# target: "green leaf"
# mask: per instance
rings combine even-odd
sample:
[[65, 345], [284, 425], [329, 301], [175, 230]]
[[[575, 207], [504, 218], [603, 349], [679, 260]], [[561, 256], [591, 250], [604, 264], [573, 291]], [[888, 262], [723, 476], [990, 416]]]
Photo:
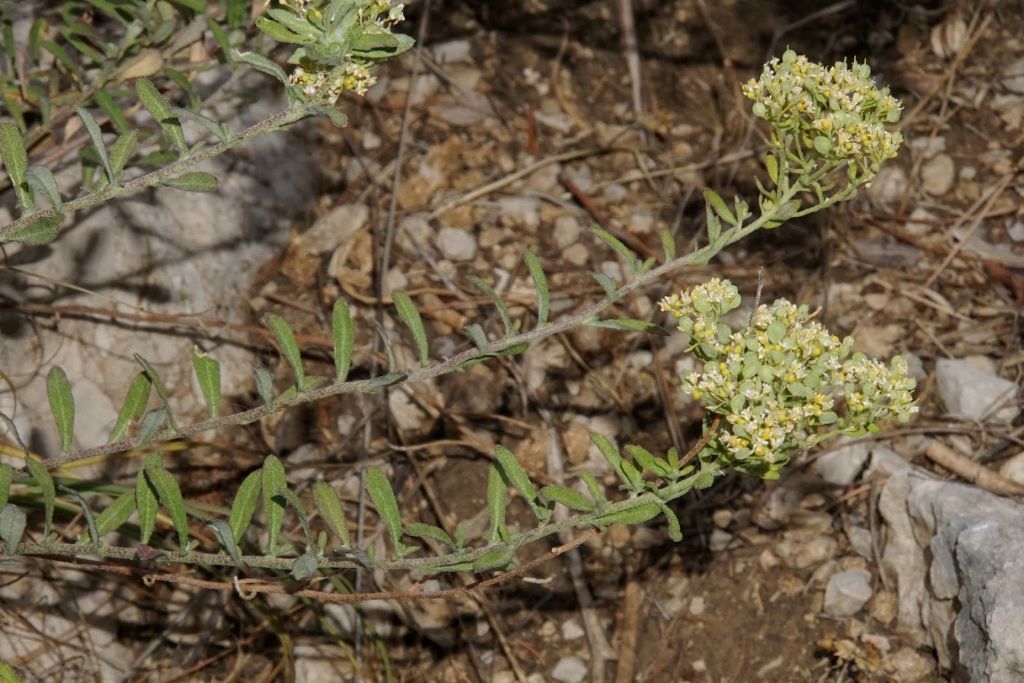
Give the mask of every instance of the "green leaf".
[[653, 502], [641, 504], [635, 507], [620, 511], [611, 513], [598, 517], [597, 521], [600, 525], [605, 526], [613, 524], [621, 524], [632, 525], [644, 523], [654, 518], [661, 512], [661, 508], [658, 503]]
[[408, 376], [405, 374], [392, 372], [376, 378], [364, 385], [360, 391], [365, 394], [371, 393], [385, 387], [395, 384], [404, 380]]
[[75, 499], [81, 508], [83, 516], [85, 517], [87, 529], [95, 551], [98, 553], [100, 550], [99, 536], [95, 518], [92, 511], [84, 497], [76, 490], [62, 485], [61, 485], [56, 488], [63, 493]]
[[323, 34], [321, 30], [312, 24], [308, 19], [299, 17], [289, 11], [278, 8], [271, 8], [266, 11], [267, 15], [291, 31], [298, 34], [307, 36], [315, 40], [320, 39]]
[[178, 432], [178, 426], [174, 418], [170, 407], [168, 394], [165, 386], [159, 374], [149, 361], [137, 353], [133, 353], [133, 356], [136, 361], [143, 369], [157, 393], [167, 414], [167, 418], [173, 430]]
[[27, 154], [21, 134], [16, 125], [9, 122], [2, 122], [0, 126], [0, 153], [5, 167], [17, 194], [19, 202], [25, 210], [31, 210], [32, 204], [31, 196], [24, 187], [25, 175], [28, 165]]
[[149, 477], [147, 477], [145, 463], [153, 458], [159, 462], [159, 454], [152, 453], [146, 456], [143, 466], [138, 472], [136, 476], [134, 496], [135, 500], [135, 506], [138, 511], [138, 519], [140, 530], [140, 539], [143, 544], [148, 544], [153, 533], [158, 506], [157, 492]]
[[83, 123], [90, 138], [95, 151], [101, 162], [107, 175], [108, 182], [112, 185], [116, 183], [116, 177], [109, 161], [105, 145], [102, 138], [102, 134], [100, 128], [89, 111], [81, 107], [76, 107], [75, 112]]
[[497, 464], [492, 463], [488, 471], [488, 482], [486, 496], [489, 524], [488, 544], [494, 544], [508, 541], [509, 533], [506, 524], [506, 513], [508, 490], [506, 480]]
[[634, 319], [611, 319], [605, 320], [591, 319], [585, 322], [587, 326], [606, 328], [623, 331], [649, 333], [663, 335], [669, 334], [665, 329], [658, 325], [649, 321]]
[[182, 128], [181, 123], [173, 113], [171, 106], [166, 99], [148, 79], [141, 78], [136, 81], [136, 91], [142, 104], [158, 123], [178, 150], [181, 156], [188, 155], [189, 149]]
[[339, 496], [333, 487], [322, 481], [318, 481], [313, 484], [313, 494], [314, 502], [319, 513], [333, 533], [337, 536], [344, 547], [351, 547], [351, 540], [344, 514], [343, 506]]
[[365, 485], [374, 505], [390, 536], [397, 557], [401, 558], [415, 550], [415, 546], [406, 546], [402, 541], [402, 523], [396, 497], [386, 475], [378, 468], [369, 468], [365, 475]]
[[514, 331], [507, 306], [503, 300], [488, 283], [480, 278], [470, 275], [469, 280], [489, 298], [493, 302], [497, 309], [503, 325], [506, 337], [512, 335]]
[[48, 400], [60, 439], [62, 454], [70, 451], [73, 439], [73, 433], [75, 413], [75, 406], [69, 381], [64, 371], [58, 366], [53, 366], [48, 374], [46, 384]]
[[127, 162], [134, 152], [138, 137], [138, 131], [131, 130], [118, 137], [111, 150], [110, 159], [110, 163], [115, 175], [116, 181], [118, 183]]
[[229, 515], [228, 523], [234, 540], [238, 543], [244, 540], [244, 536], [250, 524], [260, 497], [262, 480], [262, 470], [255, 470], [245, 477], [234, 498]]
[[663, 503], [661, 505], [661, 510], [667, 519], [668, 525], [668, 537], [674, 542], [680, 542], [683, 538], [680, 525], [678, 518], [672, 509], [667, 504]]
[[[371, 44], [371, 39], [365, 39], [365, 32], [362, 38], [358, 39], [352, 49], [352, 53], [361, 58], [375, 60], [391, 58], [407, 51], [416, 43], [412, 37], [402, 34], [387, 34], [388, 38], [387, 44], [373, 47], [363, 47]], [[377, 37], [385, 34], [373, 34], [372, 40], [381, 40]]]
[[28, 223], [17, 229], [0, 236], [0, 243], [13, 242], [19, 242], [35, 246], [45, 245], [53, 241], [56, 237], [64, 218], [62, 212], [48, 211], [41, 214]]
[[658, 232], [666, 263], [673, 261], [676, 256], [676, 248], [674, 236], [670, 230], [662, 228]]
[[121, 527], [137, 509], [136, 502], [136, 494], [135, 490], [129, 490], [118, 497], [96, 517], [97, 534], [101, 537], [108, 533], [112, 533]]
[[374, 319], [374, 323], [375, 329], [383, 344], [387, 360], [388, 374], [395, 374], [397, 370], [397, 359], [391, 341], [390, 337], [384, 327], [378, 320]]
[[603, 273], [594, 271], [591, 271], [589, 274], [593, 279], [599, 283], [604, 290], [608, 301], [614, 303], [618, 298], [618, 291], [616, 283], [609, 277]]
[[263, 506], [268, 533], [268, 554], [272, 556], [278, 553], [278, 541], [283, 525], [285, 510], [284, 500], [276, 496], [278, 492], [287, 486], [285, 471], [278, 458], [269, 454], [265, 459], [262, 469], [262, 478], [261, 482]]
[[429, 346], [426, 331], [419, 313], [409, 296], [404, 291], [393, 291], [392, 297], [399, 316], [411, 333], [419, 353], [421, 367], [429, 366]]
[[597, 510], [601, 510], [607, 502], [607, 499], [603, 489], [592, 474], [586, 470], [581, 470], [579, 476], [586, 486], [589, 493], [596, 505]]
[[301, 502], [297, 496], [284, 485], [275, 492], [275, 497], [279, 497], [286, 501], [294, 509], [302, 527], [306, 540], [308, 546], [312, 547], [315, 543], [309, 524], [308, 517], [304, 508]]
[[22, 679], [17, 674], [15, 670], [8, 664], [4, 662], [0, 662], [0, 683], [22, 683]]
[[179, 545], [183, 551], [189, 547], [189, 539], [187, 517], [185, 505], [177, 481], [164, 467], [158, 455], [154, 460], [147, 459], [143, 466], [148, 477], [156, 491], [160, 501], [170, 514], [175, 529], [178, 535]]
[[586, 497], [574, 490], [565, 487], [554, 485], [549, 485], [541, 488], [540, 493], [541, 497], [553, 502], [562, 504], [570, 510], [587, 513], [594, 511], [594, 503]]
[[513, 485], [526, 500], [540, 522], [546, 523], [550, 517], [551, 511], [541, 505], [537, 491], [526, 472], [519, 463], [513, 453], [499, 444], [496, 448], [496, 457], [507, 482]]
[[529, 271], [534, 284], [537, 296], [538, 310], [538, 315], [537, 328], [544, 327], [548, 321], [550, 306], [550, 295], [548, 281], [538, 258], [533, 252], [527, 249], [524, 253], [523, 257]]
[[146, 412], [143, 416], [138, 430], [137, 445], [141, 445], [149, 442], [152, 438], [168, 421], [169, 414], [167, 408], [160, 408]]
[[486, 552], [473, 562], [472, 567], [474, 571], [481, 572], [502, 569], [508, 566], [514, 560], [514, 549], [510, 546], [500, 546]]
[[53, 175], [49, 169], [43, 166], [37, 165], [31, 165], [26, 172], [26, 179], [29, 185], [36, 192], [46, 197], [54, 211], [63, 212], [63, 202], [58, 185]]
[[107, 115], [116, 131], [122, 136], [128, 134], [132, 129], [126, 117], [112, 96], [108, 92], [100, 90], [94, 97], [96, 103]]
[[475, 323], [467, 327], [465, 331], [478, 349], [483, 352], [488, 352], [490, 348], [490, 343], [482, 327], [479, 324]]
[[297, 581], [302, 581], [318, 573], [319, 567], [319, 559], [315, 550], [309, 550], [294, 560], [292, 564], [291, 573], [292, 577]]
[[639, 273], [642, 269], [642, 262], [638, 259], [637, 254], [618, 238], [609, 232], [599, 227], [593, 226], [592, 232], [621, 256], [630, 268], [632, 272]]
[[351, 366], [355, 336], [354, 324], [348, 304], [343, 299], [335, 300], [332, 313], [332, 327], [334, 362], [336, 370], [335, 380], [338, 384], [346, 381]]
[[623, 448], [643, 470], [650, 472], [660, 477], [666, 477], [669, 473], [666, 467], [664, 467], [656, 457], [646, 449], [637, 445], [628, 445]]
[[737, 224], [737, 219], [720, 195], [710, 189], [705, 189], [703, 194], [707, 205], [711, 207], [718, 216], [727, 223], [734, 226]]
[[218, 418], [221, 399], [221, 388], [220, 365], [215, 359], [193, 347], [192, 361], [195, 374], [207, 406], [207, 414], [210, 419]]
[[5, 543], [5, 554], [13, 556], [16, 552], [17, 546], [21, 541], [26, 525], [26, 517], [23, 511], [16, 507], [12, 504], [8, 503], [0, 511], [0, 537]]
[[452, 549], [456, 549], [456, 544], [445, 530], [436, 526], [416, 522], [408, 524], [405, 529], [406, 534], [415, 537], [432, 540], [447, 546]]
[[191, 171], [172, 178], [161, 181], [161, 185], [189, 192], [213, 192], [219, 190], [219, 180], [211, 173], [199, 171]]
[[229, 143], [231, 139], [230, 131], [222, 124], [206, 116], [185, 108], [171, 107], [171, 111], [178, 116], [179, 120], [186, 119], [211, 133], [220, 143], [225, 144]]
[[269, 371], [260, 366], [254, 366], [255, 381], [258, 394], [265, 405], [269, 406], [273, 404], [274, 398], [273, 378]]
[[251, 52], [242, 52], [234, 48], [230, 53], [230, 58], [234, 61], [241, 62], [273, 77], [285, 85], [289, 85], [288, 76], [281, 67], [274, 62], [261, 55]]
[[43, 497], [44, 503], [45, 518], [44, 529], [44, 537], [49, 535], [50, 530], [52, 526], [56, 493], [54, 481], [51, 475], [43, 465], [33, 458], [27, 457], [25, 462], [29, 473], [35, 481]]
[[0, 463], [0, 508], [2, 508], [7, 502], [9, 498], [10, 488], [13, 477], [13, 469], [8, 463]]
[[709, 243], [711, 245], [716, 245], [721, 234], [721, 221], [711, 208], [710, 204], [706, 204], [706, 228], [708, 233]]
[[221, 545], [227, 552], [237, 566], [245, 566], [246, 564], [239, 550], [233, 535], [230, 524], [219, 519], [211, 519], [205, 522], [217, 538]]
[[309, 45], [316, 42], [316, 37], [312, 37], [296, 33], [289, 30], [279, 23], [264, 16], [256, 17], [255, 23], [258, 29], [275, 41], [278, 42], [292, 44]]
[[608, 439], [600, 434], [593, 432], [591, 435], [591, 440], [608, 463], [614, 473], [622, 479], [625, 479], [622, 470], [622, 466], [623, 460], [616, 446]]
[[117, 442], [123, 437], [131, 423], [143, 414], [148, 403], [151, 386], [151, 382], [145, 372], [139, 372], [130, 384], [124, 399], [113, 430], [110, 436], [110, 442]]
[[301, 354], [292, 329], [284, 319], [275, 314], [267, 314], [264, 318], [265, 324], [271, 329], [278, 343], [280, 351], [292, 368], [296, 381], [296, 387], [302, 390], [307, 386], [306, 378], [302, 364]]

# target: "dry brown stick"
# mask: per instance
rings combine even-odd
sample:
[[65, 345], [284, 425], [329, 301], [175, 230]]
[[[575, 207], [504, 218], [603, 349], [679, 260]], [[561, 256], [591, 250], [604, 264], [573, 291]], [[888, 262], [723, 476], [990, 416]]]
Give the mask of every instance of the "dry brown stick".
[[708, 430], [694, 446], [680, 459], [679, 466], [680, 469], [696, 456], [705, 445], [713, 438], [719, 427], [721, 422], [721, 416], [716, 415], [713, 420]]
[[978, 229], [983, 219], [988, 213], [995, 201], [1003, 192], [1013, 178], [1015, 174], [1011, 173], [1004, 176], [989, 192], [983, 199], [984, 203], [976, 214], [969, 228], [953, 246], [942, 262], [923, 284], [923, 288], [928, 289], [949, 265]]
[[969, 482], [998, 495], [1005, 496], [1024, 496], [1024, 486], [1005, 478], [988, 468], [957, 453], [937, 440], [931, 443], [925, 452], [929, 459]]
[[632, 683], [635, 677], [636, 661], [636, 647], [639, 633], [639, 619], [643, 596], [643, 590], [635, 577], [631, 577], [627, 584], [624, 597], [623, 618], [618, 654], [618, 665], [616, 673], [615, 683]]

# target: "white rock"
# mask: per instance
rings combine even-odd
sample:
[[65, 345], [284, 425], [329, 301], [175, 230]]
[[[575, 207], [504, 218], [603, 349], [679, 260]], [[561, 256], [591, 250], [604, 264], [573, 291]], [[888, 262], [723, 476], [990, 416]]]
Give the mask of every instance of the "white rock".
[[464, 230], [444, 226], [437, 234], [436, 241], [438, 247], [445, 257], [452, 260], [463, 261], [471, 259], [475, 256], [477, 248], [476, 242], [472, 234]]
[[382, 285], [385, 296], [389, 295], [396, 290], [401, 290], [408, 284], [408, 280], [401, 268], [396, 266], [388, 270], [383, 279]]
[[1024, 94], [1024, 58], [1021, 58], [1006, 67], [1002, 84], [1005, 88], [1016, 94]]
[[871, 582], [872, 576], [869, 571], [862, 569], [850, 569], [833, 574], [829, 581], [825, 591], [824, 610], [827, 614], [837, 617], [848, 617], [858, 612], [872, 596]]
[[299, 237], [300, 243], [309, 254], [320, 254], [331, 251], [343, 242], [351, 238], [367, 224], [369, 213], [367, 205], [363, 204], [344, 204], [336, 207], [317, 220], [312, 227]]
[[694, 616], [700, 616], [704, 614], [706, 610], [706, 603], [704, 597], [700, 596], [693, 597], [689, 604], [689, 613]]
[[563, 638], [567, 641], [577, 640], [585, 635], [585, 631], [576, 620], [570, 619], [563, 623], [561, 629]]
[[556, 245], [560, 249], [564, 249], [577, 242], [582, 231], [579, 221], [574, 216], [566, 215], [562, 215], [557, 218], [555, 222], [553, 234]]
[[1001, 421], [1011, 421], [1019, 414], [1017, 400], [1019, 389], [1015, 383], [981, 369], [974, 363], [965, 359], [939, 359], [936, 365], [936, 374], [938, 390], [948, 412], [952, 416], [974, 420], [990, 418]]
[[918, 207], [913, 210], [910, 215], [908, 220], [905, 224], [904, 228], [907, 233], [914, 236], [921, 236], [936, 231], [937, 217], [925, 209]]
[[573, 656], [563, 658], [558, 661], [552, 672], [552, 678], [561, 683], [582, 683], [586, 677], [588, 672], [587, 667], [584, 661], [578, 657]]
[[588, 262], [590, 251], [584, 244], [578, 242], [565, 249], [562, 253], [563, 258], [571, 264], [577, 266], [583, 266]]
[[531, 228], [539, 226], [539, 211], [540, 201], [535, 197], [528, 197], [513, 196], [501, 198], [497, 203], [499, 212], [503, 215], [511, 216], [524, 225]]
[[1024, 485], [1024, 452], [1021, 452], [1005, 461], [1000, 468], [999, 472], [1001, 476], [1017, 483]]
[[714, 552], [719, 552], [725, 550], [733, 539], [733, 535], [731, 533], [717, 528], [712, 530], [709, 540], [709, 548]]
[[846, 534], [852, 548], [857, 554], [865, 559], [869, 560], [873, 559], [872, 537], [869, 530], [865, 528], [857, 526], [851, 526], [846, 530]]
[[457, 39], [433, 45], [431, 49], [434, 55], [435, 61], [439, 64], [446, 64], [465, 60], [470, 56], [471, 44], [468, 39]]
[[789, 539], [783, 540], [776, 546], [776, 552], [780, 559], [789, 566], [796, 569], [806, 569], [819, 564], [833, 557], [837, 549], [837, 542], [831, 536], [820, 536], [804, 541]]
[[871, 445], [865, 441], [846, 445], [841, 445], [825, 453], [818, 458], [815, 464], [817, 472], [824, 480], [837, 486], [847, 487], [854, 482], [864, 466], [868, 458]]
[[868, 195], [879, 204], [886, 205], [899, 201], [903, 196], [907, 188], [908, 180], [905, 171], [900, 167], [892, 164], [883, 166], [869, 186]]
[[1020, 242], [1024, 241], [1024, 220], [1017, 219], [1008, 224], [1006, 228], [1007, 233], [1012, 240], [1016, 242]]
[[927, 161], [921, 168], [921, 182], [923, 190], [932, 195], [940, 196], [945, 194], [952, 188], [956, 178], [955, 165], [952, 158], [947, 154], [939, 154]]
[[915, 683], [923, 680], [930, 679], [935, 670], [935, 661], [931, 656], [920, 653], [909, 647], [905, 647], [885, 657], [882, 662], [883, 669], [894, 675], [895, 679], [903, 683]]

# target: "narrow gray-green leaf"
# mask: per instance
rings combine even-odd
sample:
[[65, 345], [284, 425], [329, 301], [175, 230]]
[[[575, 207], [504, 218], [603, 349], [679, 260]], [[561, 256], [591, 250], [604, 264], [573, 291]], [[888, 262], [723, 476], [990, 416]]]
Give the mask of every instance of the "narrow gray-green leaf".
[[373, 322], [376, 330], [383, 344], [387, 361], [388, 375], [397, 373], [397, 360], [389, 334], [378, 320], [374, 319]]
[[648, 321], [633, 319], [614, 319], [604, 320], [590, 319], [584, 324], [594, 327], [599, 327], [623, 331], [640, 332], [664, 335], [668, 334], [666, 330], [658, 325]]
[[26, 524], [26, 517], [23, 511], [9, 503], [0, 509], [0, 537], [5, 543], [5, 552], [8, 556], [16, 554], [17, 546], [20, 542], [24, 532]]
[[666, 477], [670, 472], [661, 463], [649, 450], [637, 445], [627, 445], [623, 448], [643, 470], [650, 472], [660, 477]]
[[0, 412], [0, 421], [5, 424], [10, 435], [26, 456], [28, 455], [28, 449], [21, 438], [16, 425], [10, 417], [1, 411]]
[[591, 433], [591, 439], [617, 476], [624, 478], [622, 471], [622, 464], [623, 460], [616, 446], [608, 439], [602, 435], [597, 433]]
[[312, 532], [310, 528], [307, 514], [301, 502], [297, 496], [285, 486], [276, 491], [275, 496], [279, 497], [286, 501], [294, 509], [303, 529], [307, 544], [310, 547], [314, 546], [315, 542]]
[[245, 477], [233, 500], [229, 515], [229, 524], [233, 538], [236, 543], [243, 542], [245, 534], [251, 522], [260, 497], [262, 480], [262, 470], [255, 470]]
[[167, 413], [167, 418], [173, 430], [178, 431], [178, 426], [171, 410], [167, 391], [161, 377], [152, 364], [138, 353], [133, 353], [133, 357], [140, 365], [146, 373], [150, 380], [153, 387], [156, 391]]
[[37, 192], [46, 197], [55, 211], [59, 212], [63, 211], [63, 202], [58, 185], [52, 173], [48, 168], [38, 165], [31, 165], [26, 172], [26, 179], [30, 186]]
[[429, 363], [429, 348], [427, 336], [421, 317], [410, 297], [404, 291], [393, 291], [392, 297], [400, 318], [412, 335], [419, 353], [421, 366], [426, 367]]
[[5, 662], [0, 662], [0, 683], [24, 683], [18, 675], [14, 668]]
[[347, 302], [339, 298], [334, 304], [332, 314], [332, 328], [334, 361], [336, 370], [335, 381], [339, 383], [346, 381], [351, 366], [355, 337], [355, 328]]
[[514, 330], [508, 308], [505, 302], [489, 284], [480, 278], [470, 275], [469, 280], [489, 298], [491, 299], [497, 309], [505, 330], [505, 336], [509, 336], [513, 334]]
[[75, 406], [70, 383], [63, 369], [58, 366], [53, 366], [48, 374], [46, 384], [48, 400], [54, 420], [60, 439], [62, 453], [70, 452], [74, 434]]
[[276, 496], [277, 492], [287, 486], [285, 471], [278, 458], [269, 454], [265, 459], [262, 469], [262, 478], [261, 482], [263, 506], [268, 534], [268, 546], [267, 551], [269, 555], [276, 555], [278, 551], [278, 541], [283, 525], [285, 513], [285, 504], [283, 499]]
[[475, 323], [468, 326], [465, 330], [466, 333], [477, 347], [481, 351], [486, 353], [490, 348], [490, 343], [482, 327], [479, 324]]
[[565, 487], [554, 485], [549, 485], [541, 488], [540, 493], [541, 497], [553, 502], [562, 504], [570, 510], [587, 513], [594, 511], [594, 503], [585, 496], [574, 490]]
[[366, 471], [365, 478], [365, 485], [373, 503], [391, 538], [397, 558], [403, 557], [416, 548], [407, 546], [402, 542], [403, 528], [398, 505], [394, 492], [386, 475], [380, 470], [376, 468], [371, 468]]
[[33, 210], [34, 206], [31, 195], [24, 186], [28, 160], [26, 151], [21, 134], [16, 124], [4, 121], [0, 126], [0, 155], [16, 193], [20, 204], [27, 211]]
[[188, 526], [186, 508], [177, 482], [171, 474], [163, 467], [162, 462], [157, 465], [151, 465], [146, 472], [155, 488], [160, 501], [170, 514], [175, 529], [178, 535], [179, 546], [183, 550], [187, 548], [189, 544]]
[[56, 238], [64, 218], [62, 213], [54, 211], [48, 211], [38, 216], [28, 223], [17, 229], [0, 236], [0, 243], [13, 242], [18, 242], [36, 246], [46, 245]]
[[403, 381], [408, 375], [404, 373], [391, 372], [370, 381], [361, 388], [360, 392], [366, 394], [372, 393], [383, 388]]
[[202, 352], [198, 348], [193, 347], [192, 361], [195, 374], [206, 403], [208, 417], [212, 419], [218, 417], [220, 408], [221, 396], [221, 387], [220, 366], [217, 360]]
[[550, 306], [550, 295], [548, 282], [546, 276], [537, 256], [531, 251], [527, 249], [524, 253], [523, 257], [529, 271], [534, 284], [537, 296], [538, 310], [538, 315], [537, 328], [544, 327], [548, 321]]
[[73, 498], [78, 502], [86, 521], [87, 530], [94, 549], [98, 553], [100, 549], [99, 535], [95, 517], [85, 498], [76, 490], [62, 485], [61, 485], [56, 488], [63, 493]]
[[589, 493], [596, 505], [600, 511], [607, 502], [607, 499], [603, 489], [594, 476], [588, 470], [581, 470], [579, 476], [586, 486]]
[[167, 408], [159, 408], [146, 412], [143, 416], [140, 423], [136, 445], [142, 445], [149, 442], [157, 432], [161, 430], [168, 421], [169, 414]]
[[216, 176], [210, 173], [201, 171], [190, 171], [175, 177], [164, 180], [159, 184], [188, 192], [213, 192], [219, 190], [219, 181]]
[[596, 521], [601, 525], [621, 524], [632, 525], [644, 523], [654, 518], [661, 512], [661, 508], [658, 503], [653, 502], [641, 504], [636, 507], [600, 516]]
[[51, 475], [43, 465], [33, 458], [28, 457], [25, 462], [29, 473], [35, 481], [43, 497], [45, 514], [44, 533], [44, 537], [49, 535], [50, 530], [52, 526], [56, 494], [54, 481]]
[[622, 257], [633, 272], [637, 272], [640, 267], [640, 262], [636, 253], [618, 238], [609, 232], [599, 227], [594, 226], [592, 230], [595, 235], [609, 246]]
[[617, 285], [612, 279], [603, 273], [595, 271], [591, 271], [589, 274], [593, 279], [599, 283], [604, 290], [607, 298], [609, 302], [613, 302], [617, 301], [618, 297]]
[[189, 150], [183, 133], [181, 123], [173, 113], [170, 104], [151, 82], [143, 77], [136, 81], [136, 90], [142, 104], [158, 123], [171, 140], [183, 157]]
[[93, 146], [107, 175], [108, 180], [111, 185], [116, 184], [116, 177], [109, 160], [100, 128], [93, 117], [90, 112], [82, 107], [76, 107], [75, 112], [82, 121], [91, 140]]
[[506, 513], [508, 493], [508, 486], [497, 464], [492, 463], [488, 471], [488, 482], [486, 496], [489, 524], [488, 544], [494, 544], [507, 541], [509, 536], [506, 524]]
[[107, 92], [102, 90], [96, 93], [95, 98], [96, 103], [108, 116], [114, 128], [118, 133], [123, 134], [127, 133], [131, 128], [126, 116], [120, 108], [114, 98]]
[[675, 240], [672, 232], [664, 228], [658, 231], [658, 233], [661, 242], [665, 260], [665, 264], [672, 261], [676, 258], [676, 249]]
[[216, 137], [220, 143], [229, 143], [231, 135], [221, 124], [206, 116], [185, 108], [171, 107], [171, 111], [178, 116], [179, 120], [186, 119], [208, 131]]
[[324, 521], [341, 542], [343, 547], [351, 547], [351, 540], [341, 500], [334, 488], [325, 482], [318, 481], [313, 484], [313, 496], [316, 507]]
[[522, 467], [513, 453], [499, 444], [496, 448], [496, 457], [507, 482], [511, 483], [527, 501], [538, 520], [545, 524], [550, 517], [550, 510], [542, 506], [539, 500], [537, 491], [526, 472]]
[[252, 52], [242, 52], [237, 50], [233, 50], [230, 54], [231, 59], [238, 61], [253, 67], [262, 72], [272, 76], [286, 86], [289, 85], [288, 76], [279, 65], [263, 56]]
[[11, 483], [13, 478], [13, 469], [8, 463], [0, 463], [0, 509], [7, 503], [9, 496]]
[[668, 525], [668, 537], [674, 542], [680, 542], [682, 539], [682, 534], [680, 524], [677, 516], [671, 508], [667, 504], [663, 503], [661, 505], [661, 510], [667, 519]]
[[408, 524], [405, 528], [405, 534], [420, 538], [432, 540], [447, 546], [452, 549], [456, 549], [456, 544], [445, 530], [436, 526], [417, 522]]
[[275, 314], [267, 314], [264, 318], [264, 322], [272, 331], [278, 343], [279, 349], [292, 368], [296, 381], [296, 386], [300, 391], [306, 386], [306, 379], [302, 363], [301, 353], [293, 331], [289, 324], [282, 318]]
[[151, 382], [146, 372], [140, 372], [133, 379], [128, 388], [112, 432], [110, 436], [110, 442], [119, 441], [125, 434], [130, 424], [144, 413], [149, 399], [151, 387]]
[[737, 224], [737, 219], [733, 213], [720, 195], [711, 189], [705, 189], [703, 194], [707, 205], [711, 207], [718, 216], [727, 223], [734, 226]]
[[268, 406], [272, 404], [274, 400], [273, 389], [273, 378], [270, 372], [260, 366], [254, 366], [254, 370], [257, 392], [264, 404]]
[[96, 517], [97, 534], [101, 537], [108, 533], [114, 532], [124, 524], [137, 509], [136, 500], [136, 492], [130, 489], [117, 498]]
[[486, 552], [473, 562], [473, 570], [481, 572], [502, 569], [508, 566], [514, 558], [514, 548], [511, 546], [500, 546]]
[[211, 519], [205, 522], [217, 538], [221, 545], [236, 564], [240, 567], [246, 564], [239, 550], [231, 529], [230, 525], [222, 520], [218, 519]]
[[136, 476], [134, 496], [140, 530], [140, 539], [143, 544], [148, 544], [154, 530], [158, 504], [158, 497], [155, 487], [146, 473], [146, 462], [155, 459], [158, 463], [160, 458], [158, 454], [152, 453], [146, 456], [142, 467], [138, 472]]
[[317, 574], [319, 567], [319, 559], [315, 550], [311, 549], [294, 560], [292, 564], [291, 573], [292, 577], [297, 581], [303, 581], [308, 578]]
[[129, 130], [118, 137], [111, 149], [110, 158], [110, 163], [118, 183], [123, 171], [128, 161], [134, 152], [137, 143], [138, 135], [138, 131], [134, 130]]

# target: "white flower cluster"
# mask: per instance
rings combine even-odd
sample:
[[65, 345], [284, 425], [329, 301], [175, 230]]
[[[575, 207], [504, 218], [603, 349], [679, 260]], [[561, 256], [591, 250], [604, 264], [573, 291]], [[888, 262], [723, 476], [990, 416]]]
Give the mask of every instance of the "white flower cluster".
[[[910, 391], [916, 386], [902, 357], [895, 357], [889, 367], [858, 353], [851, 355], [852, 338], [840, 339], [811, 318], [806, 306], [798, 307], [782, 299], [756, 309], [750, 325], [734, 332], [719, 319], [723, 314], [739, 306], [739, 292], [730, 282], [717, 279], [661, 301], [661, 308], [679, 319], [679, 328], [690, 335], [690, 348], [704, 363], [702, 371], [683, 377], [683, 390], [702, 402], [709, 412], [723, 416], [725, 424], [714, 442], [722, 457], [738, 469], [769, 477], [788, 461], [787, 451], [808, 449], [823, 438], [823, 427], [839, 433], [858, 433], [875, 428], [876, 423], [893, 419], [907, 421], [917, 410]], [[844, 404], [843, 415], [836, 414], [840, 403]]]
[[289, 83], [300, 87], [304, 95], [312, 101], [325, 105], [331, 105], [345, 92], [353, 92], [361, 96], [376, 82], [376, 78], [370, 71], [368, 67], [360, 63], [350, 62], [341, 67], [330, 68], [319, 64], [305, 62], [293, 70], [289, 78]]
[[749, 81], [741, 88], [744, 95], [754, 101], [753, 113], [793, 136], [803, 144], [804, 149], [830, 160], [855, 162], [864, 168], [875, 171], [884, 160], [895, 157], [902, 142], [901, 133], [887, 131], [885, 126], [899, 121], [901, 103], [890, 95], [887, 88], [878, 88], [871, 78], [869, 65], [854, 61], [852, 66], [840, 61], [830, 68], [814, 62], [787, 49], [781, 60], [776, 57], [766, 64], [759, 79]]

